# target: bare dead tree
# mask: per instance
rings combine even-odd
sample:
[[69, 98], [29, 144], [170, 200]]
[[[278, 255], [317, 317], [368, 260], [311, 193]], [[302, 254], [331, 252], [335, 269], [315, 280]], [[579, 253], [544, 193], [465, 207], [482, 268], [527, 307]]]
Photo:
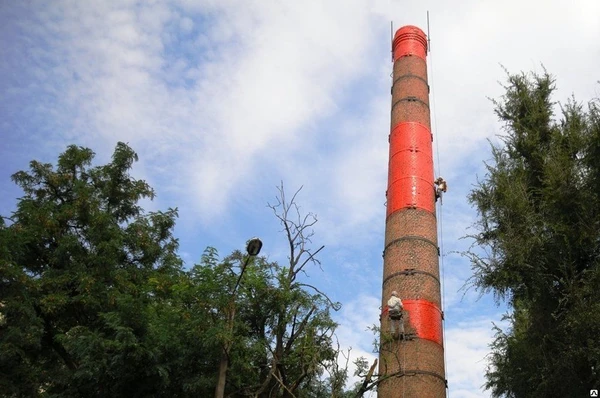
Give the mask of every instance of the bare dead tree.
[[295, 192], [289, 202], [286, 199], [283, 183], [277, 188], [279, 192], [276, 205], [267, 204], [272, 209], [277, 219], [279, 219], [287, 238], [289, 249], [288, 258], [289, 262], [288, 279], [292, 284], [295, 280], [299, 272], [303, 272], [306, 265], [311, 262], [321, 267], [321, 262], [315, 257], [324, 247], [323, 245], [316, 250], [311, 250], [310, 245], [315, 232], [312, 228], [318, 221], [316, 215], [312, 213], [308, 213], [303, 216], [295, 200], [297, 196], [302, 189], [302, 186]]
[[[317, 256], [325, 246], [313, 247], [314, 225], [318, 222], [315, 214], [302, 212], [296, 201], [302, 187], [290, 197], [286, 196], [283, 183], [278, 188], [278, 193], [275, 204], [267, 204], [281, 224], [287, 242], [288, 250], [286, 267], [280, 269], [278, 276], [279, 303], [273, 314], [273, 327], [268, 331], [267, 364], [263, 370], [264, 376], [250, 395], [257, 398], [278, 397], [296, 398], [305, 382], [317, 377], [322, 369], [330, 374], [329, 387], [333, 398], [342, 391], [347, 380], [348, 365], [351, 349], [342, 352], [338, 341], [336, 349], [333, 342], [336, 325], [329, 317], [328, 309], [339, 310], [340, 304], [334, 302], [318, 288], [299, 279], [300, 273], [307, 274], [310, 265], [316, 265], [321, 269], [322, 265]], [[357, 398], [376, 388], [379, 383], [388, 378], [401, 376], [401, 372], [380, 375], [376, 373], [377, 359], [370, 367], [364, 366], [361, 372], [357, 374], [362, 380], [354, 389]], [[377, 350], [390, 349], [384, 332], [382, 346], [377, 343]], [[373, 331], [379, 334], [379, 329], [374, 326]], [[395, 360], [400, 360], [396, 354]]]
[[[307, 265], [316, 265], [321, 269], [321, 264], [317, 256], [325, 247], [312, 248], [312, 238], [314, 234], [313, 226], [317, 223], [317, 216], [312, 213], [303, 214], [295, 201], [302, 188], [298, 189], [290, 198], [286, 197], [283, 183], [280, 184], [275, 204], [268, 204], [275, 216], [280, 222], [288, 244], [288, 262], [279, 275], [280, 301], [274, 317], [275, 322], [269, 339], [272, 343], [268, 346], [270, 361], [268, 368], [268, 373], [253, 395], [257, 397], [267, 397], [279, 395], [292, 398], [304, 382], [317, 375], [326, 360], [336, 354], [331, 344], [336, 325], [329, 316], [329, 309], [339, 310], [340, 305], [331, 301], [328, 296], [312, 285], [298, 281], [299, 273], [306, 273]], [[314, 294], [308, 294], [307, 289], [313, 290]]]

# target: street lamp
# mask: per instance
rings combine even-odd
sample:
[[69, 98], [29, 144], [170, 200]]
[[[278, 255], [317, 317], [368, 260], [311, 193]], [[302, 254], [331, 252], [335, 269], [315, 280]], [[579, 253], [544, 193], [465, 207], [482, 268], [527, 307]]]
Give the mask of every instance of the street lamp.
[[258, 255], [262, 247], [262, 241], [258, 238], [254, 238], [250, 239], [247, 243], [246, 249], [247, 253], [246, 259], [241, 269], [240, 274], [232, 291], [232, 303], [236, 292], [242, 277], [248, 264], [251, 257]]
[[[233, 330], [233, 325], [235, 314], [235, 294], [240, 283], [244, 272], [249, 262], [251, 257], [255, 257], [259, 254], [262, 247], [262, 241], [258, 238], [254, 237], [247, 242], [246, 250], [247, 254], [246, 258], [240, 272], [240, 274], [232, 291], [230, 301], [228, 308], [228, 327], [230, 334]], [[224, 394], [227, 369], [228, 367], [229, 353], [231, 346], [231, 341], [224, 341], [223, 348], [222, 357], [220, 362], [218, 378], [215, 393], [215, 398], [223, 398]]]

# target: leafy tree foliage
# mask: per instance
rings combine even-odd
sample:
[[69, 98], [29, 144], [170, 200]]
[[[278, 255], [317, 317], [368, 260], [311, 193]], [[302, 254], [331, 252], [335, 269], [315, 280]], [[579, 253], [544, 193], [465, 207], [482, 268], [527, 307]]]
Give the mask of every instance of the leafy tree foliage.
[[557, 105], [551, 101], [556, 83], [547, 72], [540, 74], [508, 74], [505, 96], [495, 102], [496, 113], [506, 127], [501, 144], [492, 146], [493, 161], [487, 165], [487, 173], [468, 197], [479, 213], [473, 249], [468, 253], [474, 272], [472, 283], [482, 291], [491, 291], [500, 299], [505, 299], [513, 309], [507, 317], [510, 327], [504, 331], [497, 327], [488, 369], [486, 386], [495, 397], [550, 397], [587, 396], [590, 389], [600, 386], [600, 298], [598, 294], [600, 275], [600, 111], [599, 101], [592, 101], [586, 107], [572, 99], [561, 108], [560, 118], [556, 120], [553, 112]]
[[[221, 260], [216, 249], [208, 247], [198, 264], [185, 271], [177, 254], [178, 242], [172, 235], [177, 209], [147, 213], [139, 206], [140, 199], [155, 197], [148, 183], [132, 178], [129, 172], [138, 155], [126, 145], [119, 142], [108, 165], [91, 167], [94, 154], [90, 149], [71, 146], [59, 157], [57, 166], [31, 161], [29, 171], [16, 172], [12, 178], [24, 191], [12, 216], [0, 219], [0, 392], [7, 397], [163, 397], [212, 396], [217, 382], [219, 363], [224, 347], [228, 347], [229, 370], [226, 381], [226, 396], [281, 397], [343, 397], [348, 370], [336, 363], [339, 349], [334, 346], [336, 325], [330, 314], [340, 306], [300, 277], [310, 264], [320, 265], [316, 256], [323, 248], [311, 249], [312, 227], [318, 220], [311, 214], [302, 215], [294, 197], [287, 201], [282, 186], [276, 205], [270, 206], [280, 221], [289, 244], [288, 263], [284, 266], [260, 257], [248, 258], [238, 250]], [[232, 325], [229, 314], [232, 304], [237, 311]], [[231, 293], [239, 278], [241, 282], [235, 296]], [[241, 279], [242, 264], [247, 265]]]
[[127, 145], [118, 143], [111, 164], [90, 169], [93, 151], [71, 145], [59, 158], [58, 167], [33, 161], [28, 172], [21, 171], [13, 175], [13, 179], [25, 192], [10, 220], [11, 225], [2, 224], [0, 231], [0, 295], [6, 320], [0, 330], [1, 369], [3, 374], [1, 390], [10, 396], [33, 396], [43, 391], [52, 396], [142, 396], [155, 389], [160, 370], [156, 365], [156, 348], [148, 343], [148, 305], [152, 300], [153, 292], [149, 280], [167, 278], [179, 272], [181, 263], [175, 252], [178, 242], [170, 235], [177, 212], [173, 209], [145, 214], [136, 202], [143, 198], [153, 198], [154, 192], [145, 182], [134, 179], [127, 173], [137, 156]]

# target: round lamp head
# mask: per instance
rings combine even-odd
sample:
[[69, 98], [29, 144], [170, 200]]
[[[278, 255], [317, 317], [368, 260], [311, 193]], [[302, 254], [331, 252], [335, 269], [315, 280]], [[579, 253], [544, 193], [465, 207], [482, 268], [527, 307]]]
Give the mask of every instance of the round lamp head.
[[255, 237], [255, 238], [250, 239], [247, 243], [247, 247], [246, 248], [248, 255], [253, 256], [255, 256], [259, 254], [262, 247], [262, 243], [260, 239]]

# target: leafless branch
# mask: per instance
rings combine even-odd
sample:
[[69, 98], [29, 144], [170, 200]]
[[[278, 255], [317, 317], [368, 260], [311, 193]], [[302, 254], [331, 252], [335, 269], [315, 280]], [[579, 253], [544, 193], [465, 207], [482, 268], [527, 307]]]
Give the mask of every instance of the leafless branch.
[[369, 382], [370, 383], [376, 367], [378, 363], [378, 359], [375, 359], [366, 376], [362, 384], [355, 397], [356, 398], [361, 398], [364, 394], [366, 392], [371, 388], [372, 388], [377, 384], [373, 384], [370, 388], [369, 386]]
[[292, 397], [295, 398], [295, 396], [294, 394], [278, 376], [274, 373], [273, 372], [273, 376], [284, 389], [288, 391], [289, 395], [290, 393]]
[[341, 303], [337, 302], [334, 303], [327, 295], [314, 286], [309, 284], [296, 282], [295, 286], [301, 286], [308, 287], [314, 290], [327, 300], [331, 306], [335, 311], [338, 311], [341, 307]]

